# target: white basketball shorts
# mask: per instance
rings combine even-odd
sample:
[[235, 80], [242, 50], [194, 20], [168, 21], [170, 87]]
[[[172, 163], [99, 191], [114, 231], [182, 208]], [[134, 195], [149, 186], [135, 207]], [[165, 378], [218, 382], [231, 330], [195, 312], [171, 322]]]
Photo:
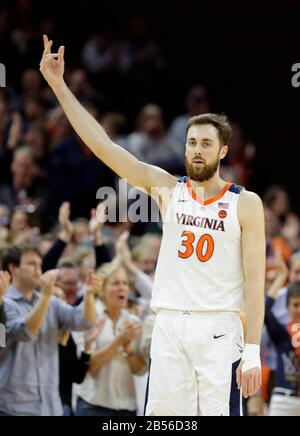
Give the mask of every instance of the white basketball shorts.
[[164, 310], [157, 315], [153, 333], [151, 349], [151, 365], [146, 402], [146, 416], [242, 416], [242, 397], [236, 382], [236, 371], [239, 365], [244, 346], [243, 329], [239, 315], [234, 313], [215, 313], [170, 311]]

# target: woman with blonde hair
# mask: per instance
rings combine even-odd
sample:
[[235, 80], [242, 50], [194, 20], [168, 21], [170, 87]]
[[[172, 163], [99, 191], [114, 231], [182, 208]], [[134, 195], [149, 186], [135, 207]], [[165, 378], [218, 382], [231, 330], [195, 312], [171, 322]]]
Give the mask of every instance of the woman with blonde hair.
[[146, 371], [146, 364], [139, 352], [139, 344], [141, 333], [141, 321], [127, 310], [129, 287], [127, 274], [124, 268], [116, 261], [101, 267], [98, 273], [104, 276], [103, 288], [100, 296], [102, 304], [98, 304], [98, 320], [105, 319], [105, 324], [100, 334], [92, 332], [91, 335], [96, 334], [96, 337], [87, 375], [78, 392], [79, 396], [77, 408], [77, 416], [135, 416], [137, 408], [133, 375], [142, 374]]

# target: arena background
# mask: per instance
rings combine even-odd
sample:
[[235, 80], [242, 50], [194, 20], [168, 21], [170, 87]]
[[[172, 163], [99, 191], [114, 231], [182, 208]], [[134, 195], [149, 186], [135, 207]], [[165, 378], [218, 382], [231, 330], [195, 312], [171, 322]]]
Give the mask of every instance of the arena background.
[[[184, 112], [184, 98], [189, 85], [199, 82], [207, 86], [214, 111], [224, 112], [241, 124], [251, 139], [257, 145], [260, 155], [267, 163], [253, 178], [251, 187], [261, 193], [268, 184], [278, 182], [286, 186], [291, 194], [294, 207], [300, 210], [297, 200], [298, 151], [300, 137], [298, 123], [299, 90], [291, 86], [291, 66], [300, 60], [300, 35], [298, 21], [300, 6], [298, 1], [292, 0], [278, 3], [270, 2], [248, 2], [241, 4], [234, 2], [197, 2], [188, 0], [184, 2], [153, 2], [123, 1], [71, 3], [66, 1], [41, 2], [32, 0], [18, 2], [14, 1], [0, 2], [7, 7], [10, 18], [10, 27], [17, 26], [20, 17], [16, 11], [23, 9], [22, 20], [29, 22], [36, 33], [42, 30], [42, 22], [47, 18], [53, 20], [55, 26], [54, 39], [66, 46], [66, 64], [70, 67], [78, 64], [80, 50], [85, 40], [92, 32], [109, 29], [121, 36], [126, 36], [129, 18], [136, 15], [144, 15], [149, 21], [150, 33], [162, 49], [167, 63], [163, 76], [159, 78], [159, 85], [152, 90], [149, 100], [161, 104], [165, 110], [168, 120]], [[0, 42], [0, 59], [7, 67], [7, 81], [17, 86], [20, 71], [28, 66], [37, 67], [41, 52], [36, 40], [27, 59], [18, 64], [2, 38]], [[116, 105], [125, 107], [132, 120], [141, 104], [147, 102], [147, 95], [143, 101], [126, 97], [125, 90], [119, 85]]]

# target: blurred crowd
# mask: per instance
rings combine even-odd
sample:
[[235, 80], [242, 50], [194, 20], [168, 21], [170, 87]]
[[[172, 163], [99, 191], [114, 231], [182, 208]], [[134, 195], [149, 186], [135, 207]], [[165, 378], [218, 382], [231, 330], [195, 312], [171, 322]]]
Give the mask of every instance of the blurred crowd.
[[[0, 90], [0, 269], [9, 271], [10, 277], [0, 272], [0, 322], [6, 323], [7, 345], [0, 352], [0, 415], [64, 415], [106, 416], [143, 414], [151, 339], [154, 317], [150, 309], [151, 292], [161, 240], [161, 226], [148, 223], [133, 224], [129, 222], [104, 223], [104, 209], [97, 204], [96, 191], [103, 186], [117, 187], [117, 177], [91, 153], [74, 133], [65, 115], [39, 73], [37, 60], [42, 54], [42, 33], [56, 36], [55, 23], [49, 19], [41, 20], [36, 28], [32, 23], [31, 2], [20, 0], [13, 19], [9, 8], [0, 8], [0, 53], [6, 56], [8, 69], [13, 59], [13, 70], [6, 87]], [[158, 95], [165, 82], [166, 59], [160, 47], [152, 40], [145, 17], [133, 17], [125, 38], [106, 30], [92, 35], [83, 43], [77, 64], [67, 69], [66, 81], [75, 95], [101, 123], [111, 138], [143, 161], [160, 166], [173, 174], [182, 175], [185, 171], [184, 153], [186, 123], [189, 117], [210, 111], [212, 104], [208, 91], [203, 84], [194, 84], [186, 90], [185, 111], [171, 120], [159, 102]], [[300, 295], [289, 288], [300, 280], [300, 218], [293, 212], [288, 193], [283, 186], [271, 186], [264, 192], [259, 192], [264, 199], [267, 242], [266, 292], [271, 292], [271, 298], [277, 301], [276, 286], [283, 304], [275, 316], [283, 329], [298, 318], [290, 307]], [[267, 414], [274, 387], [287, 391], [278, 391], [273, 412], [300, 394], [300, 356], [289, 350], [284, 359], [277, 359], [278, 349], [272, 328], [275, 322], [267, 322], [263, 340], [264, 386], [260, 394], [249, 401], [249, 415]], [[234, 135], [228, 157], [222, 166], [221, 174], [223, 178], [250, 188], [259, 165], [257, 148], [240, 125], [233, 122]], [[278, 386], [278, 364], [281, 383], [287, 372], [290, 385]], [[286, 306], [287, 292], [291, 295]]]

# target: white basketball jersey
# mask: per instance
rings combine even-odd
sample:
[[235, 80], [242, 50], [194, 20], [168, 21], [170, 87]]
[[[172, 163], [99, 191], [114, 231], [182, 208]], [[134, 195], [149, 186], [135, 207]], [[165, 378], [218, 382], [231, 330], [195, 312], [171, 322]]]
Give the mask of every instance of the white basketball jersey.
[[244, 277], [242, 261], [241, 238], [241, 231], [238, 216], [238, 204], [239, 196], [244, 188], [228, 182], [219, 195], [207, 201], [202, 201], [193, 190], [188, 177], [179, 179], [171, 199], [168, 211], [164, 220], [162, 245], [158, 262], [152, 300], [152, 310], [157, 313], [161, 310], [165, 309], [185, 311], [222, 311], [241, 312], [244, 308]]

